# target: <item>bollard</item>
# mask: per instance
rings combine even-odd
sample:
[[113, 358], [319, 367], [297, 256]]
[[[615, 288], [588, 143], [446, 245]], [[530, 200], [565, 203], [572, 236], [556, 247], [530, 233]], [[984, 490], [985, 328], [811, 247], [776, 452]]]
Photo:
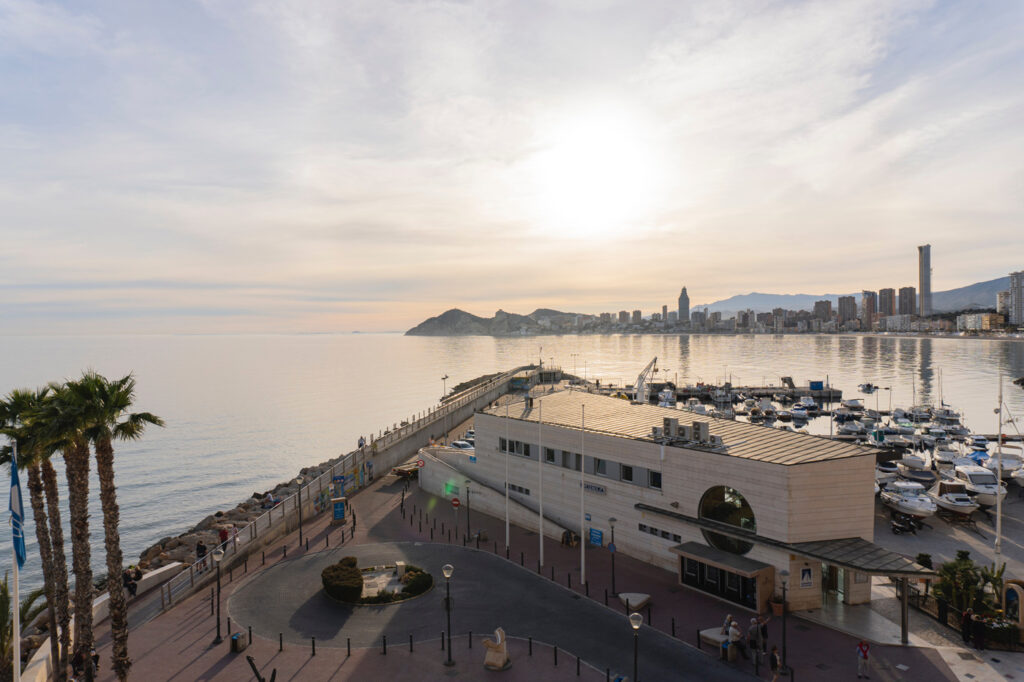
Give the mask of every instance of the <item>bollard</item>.
[[581, 673], [580, 672], [580, 658], [577, 654], [576, 659], [576, 673], [577, 677], [579, 677]]
[[309, 549], [309, 540], [308, 536], [305, 540], [305, 550], [308, 551]]
[[528, 655], [532, 657], [532, 637], [531, 635], [528, 639]]
[[606, 682], [610, 682], [610, 668], [606, 668]]
[[283, 558], [287, 558], [287, 544], [286, 544], [282, 546], [283, 552]]
[[604, 605], [608, 607], [608, 592], [607, 588], [605, 588], [604, 593]]
[[555, 579], [555, 569], [554, 565], [551, 565], [550, 578], [553, 582]]
[[451, 543], [451, 530], [449, 527], [448, 532], [448, 542]]
[[510, 558], [510, 548], [507, 544], [506, 546], [506, 559], [509, 560]]
[[251, 645], [252, 643], [252, 630], [251, 626], [248, 626], [248, 644]]
[[283, 651], [283, 633], [279, 633], [279, 652]]
[[498, 553], [497, 543], [498, 542], [494, 541], [494, 554], [497, 555]]
[[445, 633], [446, 632], [442, 631], [441, 636], [441, 650], [444, 651], [445, 649]]
[[329, 532], [328, 532], [326, 533], [325, 534], [325, 548], [329, 548]]
[[164, 586], [160, 585], [161, 606], [161, 610], [165, 610], [164, 591]]
[[521, 556], [520, 558], [521, 566], [524, 566], [524, 552], [521, 551]]
[[420, 521], [418, 525], [418, 530], [421, 534], [423, 530], [422, 524], [422, 521]]
[[647, 624], [650, 625], [652, 624], [651, 607], [651, 605], [650, 600], [647, 605]]
[[350, 637], [346, 639], [347, 648], [347, 652], [346, 656], [349, 657], [351, 656], [351, 642]]
[[213, 616], [214, 614], [214, 589], [212, 586], [210, 589], [210, 615]]
[[554, 655], [554, 666], [557, 667], [558, 663], [558, 648], [556, 644], [553, 649]]
[[233, 580], [233, 565], [230, 569], [229, 567], [229, 582], [230, 584]]
[[262, 565], [265, 565], [265, 551], [263, 551], [262, 554]]
[[479, 549], [480, 547], [480, 538], [478, 533], [476, 536], [476, 548]]
[[230, 637], [231, 629], [232, 631], [231, 625], [231, 621], [230, 617], [227, 617], [227, 632]]
[[463, 537], [463, 547], [465, 547], [467, 543], [467, 539], [465, 535]]
[[587, 582], [584, 583], [585, 593], [588, 598], [589, 596], [589, 583]]
[[244, 573], [247, 574], [247, 566], [248, 556], [246, 556], [244, 560]]
[[316, 656], [315, 636], [311, 638], [312, 656]]
[[443, 521], [441, 524], [441, 531], [442, 537], [445, 533], [445, 524]]
[[676, 637], [676, 629], [674, 615], [671, 619], [671, 633], [672, 637]]
[[387, 642], [386, 635], [383, 635], [382, 640], [382, 655], [386, 655], [387, 653]]
[[409, 650], [411, 654], [413, 651], [413, 637], [411, 633], [409, 636]]
[[430, 530], [430, 538], [433, 542], [434, 536], [434, 530], [432, 527]]
[[472, 631], [469, 631], [468, 636], [468, 648], [472, 650]]
[[539, 557], [537, 560], [537, 574], [540, 575], [541, 573], [541, 565]]
[[701, 650], [701, 641], [700, 632], [699, 628], [696, 632], [697, 648]]

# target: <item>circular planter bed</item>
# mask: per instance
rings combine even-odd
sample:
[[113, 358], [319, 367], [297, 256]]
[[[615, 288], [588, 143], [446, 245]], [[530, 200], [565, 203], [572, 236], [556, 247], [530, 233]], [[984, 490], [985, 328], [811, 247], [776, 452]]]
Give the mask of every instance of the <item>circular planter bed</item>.
[[398, 604], [426, 593], [434, 586], [431, 574], [416, 566], [407, 566], [401, 578], [398, 577], [398, 568], [394, 565], [375, 566], [359, 569], [356, 557], [345, 557], [337, 563], [325, 568], [321, 575], [324, 589], [328, 596], [336, 601], [352, 606]]

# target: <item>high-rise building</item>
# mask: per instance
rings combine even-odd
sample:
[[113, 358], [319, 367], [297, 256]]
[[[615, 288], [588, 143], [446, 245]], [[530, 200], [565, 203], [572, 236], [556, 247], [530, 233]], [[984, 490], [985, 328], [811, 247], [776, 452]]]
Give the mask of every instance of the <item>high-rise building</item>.
[[877, 297], [876, 291], [862, 291], [861, 308], [861, 328], [867, 330], [871, 330], [878, 314]]
[[932, 313], [931, 271], [930, 252], [930, 245], [926, 245], [918, 246], [919, 256], [919, 300], [918, 315], [921, 317], [929, 317]]
[[700, 311], [696, 310], [691, 313], [690, 320], [691, 326], [696, 329], [702, 328], [707, 320], [707, 312], [705, 308], [705, 311]]
[[637, 324], [641, 323], [642, 319], [642, 314], [641, 310], [637, 309], [632, 312], [632, 323]]
[[618, 312], [618, 322], [621, 324], [628, 324], [630, 317], [628, 311], [623, 310]]
[[842, 296], [838, 298], [837, 308], [838, 316], [838, 324], [842, 325], [847, 322], [857, 318], [857, 308], [855, 296]]
[[823, 300], [814, 302], [814, 318], [823, 321], [827, 321], [831, 319], [832, 311], [832, 305], [830, 300]]
[[667, 322], [670, 324], [674, 324], [678, 322], [678, 315], [677, 311], [668, 311], [667, 316]]
[[690, 315], [689, 311], [690, 305], [689, 298], [685, 285], [682, 289], [678, 299], [678, 316], [680, 321], [684, 321], [690, 319]]
[[880, 289], [878, 296], [878, 311], [879, 317], [887, 317], [896, 314], [896, 291], [892, 288]]
[[1006, 316], [1008, 320], [1010, 304], [1010, 290], [997, 292], [996, 301], [996, 313]]
[[1024, 325], [1024, 271], [1010, 272], [1009, 303], [1009, 323], [1012, 325]]
[[916, 298], [916, 291], [914, 287], [903, 287], [899, 289], [898, 313], [902, 315], [913, 315], [917, 313]]
[[661, 318], [662, 321], [668, 321], [668, 312], [667, 305], [663, 305], [662, 307]]

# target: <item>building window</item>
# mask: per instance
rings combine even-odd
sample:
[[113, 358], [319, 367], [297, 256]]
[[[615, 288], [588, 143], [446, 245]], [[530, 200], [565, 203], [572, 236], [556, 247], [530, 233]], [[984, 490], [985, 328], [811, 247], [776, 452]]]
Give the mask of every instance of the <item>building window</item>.
[[502, 453], [507, 451], [507, 440], [504, 438], [499, 438], [499, 449]]
[[621, 480], [629, 482], [633, 482], [634, 479], [633, 474], [633, 466], [621, 465]]
[[582, 455], [578, 453], [575, 453], [575, 466], [572, 468], [576, 471], [581, 471], [582, 467]]
[[677, 534], [673, 534], [672, 536], [672, 540], [677, 543], [681, 542], [681, 536]]
[[555, 450], [550, 448], [545, 448], [545, 461], [548, 463], [555, 464]]
[[595, 458], [594, 461], [595, 473], [599, 475], [607, 475], [607, 463], [604, 459]]
[[522, 454], [526, 457], [530, 457], [531, 456], [530, 451], [530, 444], [524, 443], [523, 446], [523, 450]]
[[651, 488], [662, 489], [662, 476], [661, 472], [649, 471], [649, 485]]
[[663, 530], [659, 533], [663, 539], [670, 539], [671, 535], [668, 531]]
[[648, 528], [649, 527], [645, 524], [641, 523], [640, 525], [639, 523], [639, 530], [642, 532], [646, 532]]
[[[699, 506], [699, 518], [706, 519], [734, 526], [756, 534], [756, 521], [750, 505], [740, 493], [734, 489], [723, 486], [716, 486], [706, 491], [701, 499]], [[709, 531], [701, 530], [708, 544], [718, 549], [742, 555], [750, 551], [754, 545], [748, 542]]]

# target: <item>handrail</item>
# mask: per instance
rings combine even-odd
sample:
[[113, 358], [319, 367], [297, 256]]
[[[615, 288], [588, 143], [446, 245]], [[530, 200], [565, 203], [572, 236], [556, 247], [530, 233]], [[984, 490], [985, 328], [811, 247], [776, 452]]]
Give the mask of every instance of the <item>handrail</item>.
[[305, 485], [300, 485], [299, 491], [283, 499], [279, 503], [239, 529], [236, 536], [212, 548], [204, 559], [193, 562], [184, 570], [166, 583], [167, 605], [173, 604], [176, 599], [185, 597], [195, 589], [197, 582], [201, 587], [214, 571], [199, 565], [208, 563], [212, 570], [212, 552], [220, 548], [224, 553], [224, 559], [235, 556], [255, 542], [270, 529], [276, 527], [274, 521], [275, 513], [280, 509], [278, 524], [287, 522], [290, 515], [297, 512], [299, 505], [299, 496], [306, 492], [304, 505], [309, 503], [312, 493], [311, 488], [316, 484], [315, 495], [319, 495], [322, 490], [330, 485], [340, 466], [343, 472], [348, 470], [357, 454], [366, 454], [368, 448], [373, 452], [381, 452], [397, 442], [456, 411], [485, 394], [506, 383], [517, 373], [528, 366], [522, 366], [505, 372], [461, 394], [458, 398], [434, 407], [395, 430], [388, 430], [364, 446], [339, 457], [331, 464], [329, 469]]

